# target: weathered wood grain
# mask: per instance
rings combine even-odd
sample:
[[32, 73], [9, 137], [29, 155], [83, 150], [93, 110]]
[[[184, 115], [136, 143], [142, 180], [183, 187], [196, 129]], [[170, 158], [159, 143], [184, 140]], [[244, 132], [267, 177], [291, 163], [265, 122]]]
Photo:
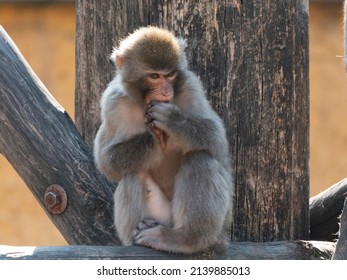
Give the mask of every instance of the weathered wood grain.
[[90, 147], [99, 123], [99, 97], [114, 73], [107, 59], [113, 46], [128, 33], [141, 26], [153, 25], [168, 28], [187, 40], [187, 53], [190, 66], [200, 77], [207, 91], [207, 95], [213, 106], [225, 121], [234, 163], [236, 191], [235, 196], [234, 223], [232, 237], [235, 241], [262, 241], [307, 239], [309, 235], [309, 136], [308, 31], [308, 1], [215, 1], [206, 0], [192, 1], [174, 0], [128, 1], [117, 0], [93, 1], [77, 0], [76, 77], [76, 124]]
[[347, 177], [341, 181], [335, 184], [329, 188], [315, 196], [310, 199], [310, 239], [315, 240], [331, 241], [335, 241], [338, 237], [339, 225], [339, 220], [344, 204], [345, 199], [347, 196]]
[[0, 260], [27, 260], [32, 259], [36, 260], [59, 259], [64, 260], [87, 259], [116, 259], [123, 260], [128, 259], [132, 260], [159, 259], [172, 259], [176, 260], [183, 259], [209, 259], [258, 260], [301, 260], [306, 259], [311, 260], [326, 259], [330, 260], [335, 248], [335, 244], [331, 242], [286, 241], [279, 242], [267, 242], [263, 243], [241, 242], [233, 242], [230, 246], [226, 253], [220, 254], [212, 252], [194, 255], [170, 254], [143, 247], [102, 246], [78, 246], [46, 247], [24, 247], [0, 246]]
[[50, 218], [60, 231], [69, 244], [92, 244], [96, 245], [119, 244], [114, 232], [112, 214], [112, 195], [114, 187], [106, 182], [96, 171], [90, 151], [70, 118], [61, 106], [57, 103], [34, 73], [6, 32], [0, 26], [0, 152], [5, 156], [27, 185], [45, 210], [43, 199], [47, 187], [53, 184], [57, 184], [63, 187], [67, 194], [67, 208], [61, 215], [55, 215], [45, 211]]
[[333, 258], [335, 260], [347, 260], [347, 197], [345, 200], [343, 209], [342, 214], [340, 219], [340, 223], [339, 238], [336, 245], [336, 249], [334, 253]]

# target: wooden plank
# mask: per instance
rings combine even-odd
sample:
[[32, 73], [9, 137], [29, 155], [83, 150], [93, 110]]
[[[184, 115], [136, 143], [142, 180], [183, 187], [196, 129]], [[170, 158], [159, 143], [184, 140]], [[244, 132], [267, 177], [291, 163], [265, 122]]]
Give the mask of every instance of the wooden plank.
[[130, 259], [144, 260], [159, 259], [220, 259], [249, 260], [267, 260], [271, 259], [282, 260], [295, 260], [308, 259], [312, 260], [323, 259], [330, 259], [335, 249], [335, 244], [331, 242], [288, 241], [280, 242], [267, 242], [263, 243], [241, 242], [233, 242], [225, 254], [218, 254], [214, 252], [210, 252], [203, 254], [190, 255], [172, 254], [156, 251], [152, 249], [137, 246], [133, 247], [111, 246], [77, 246], [45, 247], [24, 247], [0, 246], [0, 260], [37, 260], [58, 259], [62, 260], [107, 259], [117, 259], [121, 260]]
[[[92, 156], [89, 149], [81, 137], [72, 121], [65, 111], [54, 99], [29, 66], [11, 39], [2, 27], [0, 29], [0, 151], [9, 161], [33, 193], [50, 218], [60, 231], [69, 244], [87, 244], [102, 245], [119, 243], [113, 228], [112, 209], [112, 195], [115, 187], [109, 184], [95, 169]], [[62, 214], [53, 214], [47, 211], [44, 202], [45, 191], [51, 184], [57, 184], [64, 188], [67, 195], [67, 208]]]
[[315, 240], [335, 241], [338, 237], [339, 224], [339, 218], [343, 209], [344, 201], [347, 195], [347, 177], [324, 191], [315, 196], [310, 199], [310, 239]]

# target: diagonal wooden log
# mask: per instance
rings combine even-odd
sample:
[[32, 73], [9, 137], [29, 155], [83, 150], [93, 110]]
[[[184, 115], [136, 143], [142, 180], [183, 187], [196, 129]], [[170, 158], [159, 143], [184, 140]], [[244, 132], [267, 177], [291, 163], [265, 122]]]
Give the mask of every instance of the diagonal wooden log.
[[345, 199], [347, 196], [347, 177], [324, 191], [315, 196], [310, 199], [310, 239], [314, 240], [331, 241], [335, 241], [338, 237], [338, 232], [339, 228], [338, 226], [339, 220], [343, 207]]
[[[114, 189], [95, 169], [91, 152], [81, 137], [72, 121], [65, 111], [54, 99], [34, 73], [4, 29], [0, 26], [0, 151], [13, 166], [35, 196], [50, 218], [62, 234], [69, 244], [92, 244], [96, 245], [115, 244], [119, 243], [112, 225], [112, 194]], [[52, 214], [46, 210], [44, 199], [46, 189], [53, 184], [58, 184], [64, 189], [67, 195], [67, 208], [60, 214]], [[50, 197], [51, 206], [56, 203], [55, 198]]]
[[336, 245], [336, 250], [333, 256], [334, 261], [335, 260], [347, 260], [347, 197], [345, 200], [343, 209], [342, 214], [340, 220], [340, 227], [339, 238]]

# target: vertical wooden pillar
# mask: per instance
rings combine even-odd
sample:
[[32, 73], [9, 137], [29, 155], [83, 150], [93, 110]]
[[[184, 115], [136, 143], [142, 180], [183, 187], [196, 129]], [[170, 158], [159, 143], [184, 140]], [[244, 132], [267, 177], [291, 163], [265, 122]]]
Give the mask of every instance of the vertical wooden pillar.
[[227, 80], [223, 86], [221, 104], [226, 104], [229, 118], [228, 126], [236, 173], [236, 207], [233, 236], [234, 240], [266, 241], [308, 238], [309, 214], [308, 210], [309, 188], [309, 110], [308, 35], [308, 1], [244, 1], [242, 5], [231, 6], [233, 17], [226, 17], [231, 40], [226, 75]]
[[90, 147], [99, 123], [99, 97], [113, 74], [108, 58], [114, 44], [128, 33], [141, 26], [154, 25], [167, 28], [187, 39], [187, 52], [191, 68], [199, 75], [207, 90], [208, 98], [225, 122], [229, 138], [234, 163], [236, 188], [233, 231], [232, 236], [233, 240], [265, 241], [295, 239], [304, 239], [308, 238], [309, 218], [308, 208], [309, 186], [309, 141], [308, 137], [309, 125], [308, 41], [308, 0], [284, 1], [211, 1], [207, 0], [193, 1], [180, 0], [176, 1], [160, 0], [146, 1], [137, 0], [131, 1], [93, 1], [77, 0], [77, 28], [76, 51], [77, 72], [76, 79], [76, 124]]

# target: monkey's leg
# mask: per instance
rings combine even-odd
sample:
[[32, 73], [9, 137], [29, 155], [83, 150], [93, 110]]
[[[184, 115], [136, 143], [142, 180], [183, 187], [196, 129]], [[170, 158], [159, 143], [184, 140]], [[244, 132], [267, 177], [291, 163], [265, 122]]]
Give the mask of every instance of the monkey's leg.
[[142, 245], [165, 251], [185, 253], [192, 253], [202, 251], [225, 241], [220, 239], [223, 234], [223, 227], [230, 205], [230, 196], [228, 182], [225, 171], [221, 165], [207, 153], [203, 152], [192, 152], [186, 156], [179, 172], [176, 177], [174, 196], [172, 202], [173, 226], [172, 228], [161, 225], [150, 219], [146, 219], [138, 224], [135, 240], [136, 244]]
[[161, 190], [159, 186], [155, 183], [151, 176], [147, 174], [142, 176], [141, 180], [143, 184], [145, 195], [146, 206], [146, 210], [148, 215], [147, 218], [151, 217], [157, 221], [161, 224], [167, 226], [171, 225], [172, 218], [171, 211], [172, 213], [171, 207], [171, 203]]
[[143, 220], [146, 216], [146, 207], [143, 198], [143, 189], [142, 184], [138, 176], [134, 174], [130, 174], [132, 175], [127, 175], [119, 182], [114, 194], [114, 204], [115, 202], [114, 211], [115, 224], [117, 231], [118, 235], [123, 245], [129, 246], [133, 244], [133, 233], [139, 221]]

